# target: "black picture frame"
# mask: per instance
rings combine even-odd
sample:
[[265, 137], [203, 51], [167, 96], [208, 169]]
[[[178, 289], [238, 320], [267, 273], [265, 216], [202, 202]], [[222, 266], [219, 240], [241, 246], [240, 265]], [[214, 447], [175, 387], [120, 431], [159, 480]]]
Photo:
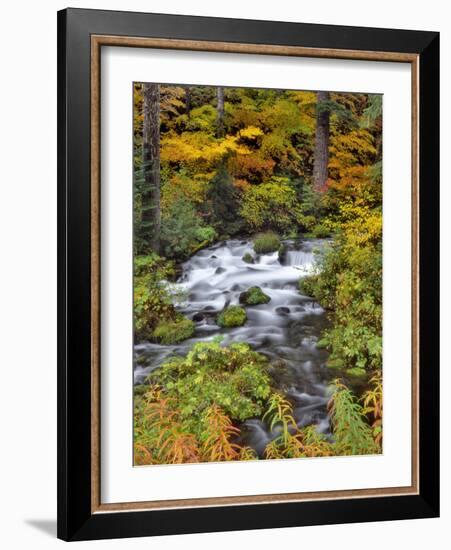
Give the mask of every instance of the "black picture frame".
[[[79, 9], [58, 11], [58, 361], [58, 537], [65, 540], [80, 540], [312, 525], [437, 517], [439, 513], [439, 33], [430, 32], [198, 17]], [[106, 35], [274, 45], [343, 50], [410, 53], [418, 55], [419, 63], [418, 95], [419, 99], [419, 345], [419, 494], [412, 495], [210, 507], [92, 513], [91, 504], [91, 370], [91, 192], [91, 119], [90, 115], [91, 35]]]

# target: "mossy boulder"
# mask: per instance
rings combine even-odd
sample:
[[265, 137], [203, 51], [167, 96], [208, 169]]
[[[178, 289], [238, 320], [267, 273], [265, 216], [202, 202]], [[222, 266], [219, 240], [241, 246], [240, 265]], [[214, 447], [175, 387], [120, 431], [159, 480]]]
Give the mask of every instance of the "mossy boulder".
[[331, 358], [331, 357], [327, 360], [327, 364], [326, 362], [327, 367], [334, 369], [340, 369], [344, 367], [344, 362], [339, 358]]
[[279, 261], [281, 265], [285, 265], [287, 260], [288, 252], [288, 248], [285, 244], [281, 243], [279, 247], [278, 252]]
[[274, 252], [279, 250], [280, 244], [280, 240], [277, 234], [273, 232], [269, 231], [269, 232], [259, 234], [255, 239], [253, 244], [255, 252], [258, 254], [265, 254]]
[[366, 376], [367, 374], [366, 370], [364, 368], [358, 367], [354, 367], [346, 370], [346, 374], [351, 377], [361, 378]]
[[243, 255], [242, 259], [245, 263], [252, 264], [255, 262], [254, 257], [248, 252], [247, 252]]
[[195, 326], [194, 322], [183, 317], [181, 317], [173, 321], [160, 321], [154, 330], [152, 334], [153, 339], [164, 345], [169, 345], [178, 343], [189, 338], [194, 334]]
[[244, 325], [247, 320], [247, 315], [245, 310], [240, 306], [230, 306], [224, 309], [218, 316], [217, 321], [218, 325], [224, 328], [238, 327]]
[[254, 286], [245, 291], [240, 294], [239, 298], [239, 302], [243, 304], [248, 306], [255, 305], [264, 304], [268, 303], [271, 299], [268, 295], [264, 293], [260, 287]]

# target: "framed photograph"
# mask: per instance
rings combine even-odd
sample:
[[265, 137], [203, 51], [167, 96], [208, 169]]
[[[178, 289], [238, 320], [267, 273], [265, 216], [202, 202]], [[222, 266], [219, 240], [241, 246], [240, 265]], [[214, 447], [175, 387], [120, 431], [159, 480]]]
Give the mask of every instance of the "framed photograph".
[[439, 34], [430, 32], [88, 10], [68, 9], [58, 13], [59, 357], [58, 382], [58, 537], [75, 540], [433, 517], [439, 514], [438, 202], [439, 198]]

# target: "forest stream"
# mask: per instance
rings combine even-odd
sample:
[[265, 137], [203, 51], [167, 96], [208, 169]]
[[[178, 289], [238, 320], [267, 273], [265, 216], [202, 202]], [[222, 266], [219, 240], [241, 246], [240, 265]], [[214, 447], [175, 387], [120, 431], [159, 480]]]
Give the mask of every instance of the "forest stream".
[[[154, 343], [142, 343], [135, 346], [135, 363], [134, 378], [135, 384], [143, 383], [147, 375], [172, 354], [185, 355], [195, 342], [210, 341], [216, 336], [221, 335], [225, 345], [235, 342], [247, 342], [257, 351], [267, 356], [271, 362], [271, 375], [274, 386], [288, 396], [293, 405], [293, 415], [299, 427], [314, 423], [320, 433], [330, 434], [330, 429], [327, 411], [328, 385], [333, 375], [325, 365], [328, 355], [326, 351], [317, 348], [316, 343], [328, 323], [325, 310], [310, 298], [299, 293], [298, 282], [301, 277], [310, 273], [314, 263], [314, 249], [323, 246], [324, 241], [316, 239], [299, 241], [284, 241], [287, 250], [280, 260], [277, 252], [260, 255], [252, 265], [243, 261], [243, 254], [253, 252], [251, 241], [239, 240], [229, 240], [199, 251], [183, 264], [183, 272], [175, 286], [184, 291], [186, 298], [178, 310], [196, 323], [195, 337], [175, 345], [161, 345]], [[257, 284], [271, 298], [270, 303], [246, 307], [248, 319], [245, 325], [237, 328], [220, 328], [216, 323], [216, 317], [225, 306], [238, 304], [240, 293]], [[260, 419], [248, 419], [241, 426], [241, 443], [249, 445], [261, 456], [267, 443], [278, 435], [277, 426], [272, 433]]]

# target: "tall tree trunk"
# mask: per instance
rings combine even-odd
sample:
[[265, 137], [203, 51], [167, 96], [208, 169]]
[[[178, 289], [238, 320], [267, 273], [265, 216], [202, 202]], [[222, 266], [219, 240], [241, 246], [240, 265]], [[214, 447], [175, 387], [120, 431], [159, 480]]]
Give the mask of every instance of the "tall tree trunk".
[[217, 127], [217, 137], [224, 137], [225, 132], [224, 121], [224, 87], [217, 87], [217, 121], [216, 119]]
[[185, 112], [188, 118], [190, 118], [191, 108], [191, 89], [189, 86], [185, 86]]
[[329, 146], [329, 124], [330, 114], [328, 109], [322, 108], [322, 103], [329, 100], [329, 92], [317, 91], [317, 98], [316, 134], [315, 141], [313, 175], [314, 185], [314, 189], [319, 192], [325, 191], [325, 187], [328, 176]]
[[144, 183], [142, 193], [142, 217], [141, 221], [142, 229], [142, 234], [145, 242], [146, 251], [149, 252], [153, 251], [158, 253], [160, 246], [160, 231], [161, 223], [160, 200], [160, 92], [158, 84], [144, 84], [144, 113], [143, 136], [143, 157]]

